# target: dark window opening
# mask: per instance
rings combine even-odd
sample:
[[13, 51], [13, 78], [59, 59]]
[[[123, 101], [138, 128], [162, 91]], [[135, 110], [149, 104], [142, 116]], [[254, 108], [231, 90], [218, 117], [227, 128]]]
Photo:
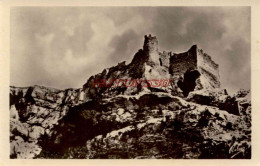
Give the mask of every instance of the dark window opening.
[[160, 64], [160, 66], [162, 66], [162, 62], [161, 58], [159, 58]]

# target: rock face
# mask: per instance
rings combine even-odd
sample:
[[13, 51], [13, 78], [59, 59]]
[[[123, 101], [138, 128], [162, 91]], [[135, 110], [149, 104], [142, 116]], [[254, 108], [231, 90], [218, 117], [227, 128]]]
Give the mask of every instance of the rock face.
[[171, 52], [160, 52], [158, 48], [158, 40], [154, 35], [145, 36], [143, 48], [135, 54], [130, 65], [122, 62], [115, 66], [104, 70], [100, 73], [89, 78], [82, 88], [61, 90], [39, 86], [34, 86], [21, 88], [10, 86], [10, 133], [11, 158], [147, 158], [251, 158], [251, 112], [250, 91], [241, 90], [235, 96], [230, 96], [225, 89], [220, 89], [219, 72], [219, 66], [205, 53], [195, 45], [186, 52], [178, 54]]
[[11, 133], [10, 137], [11, 145], [11, 157], [26, 158], [32, 158], [40, 153], [41, 149], [38, 144], [40, 138], [44, 135], [51, 135], [53, 132], [52, 128], [60, 123], [58, 123], [67, 113], [69, 107], [79, 104], [83, 102], [83, 91], [80, 89], [68, 89], [64, 91], [59, 90], [40, 86], [32, 86], [34, 87], [22, 88], [10, 87], [10, 127]]

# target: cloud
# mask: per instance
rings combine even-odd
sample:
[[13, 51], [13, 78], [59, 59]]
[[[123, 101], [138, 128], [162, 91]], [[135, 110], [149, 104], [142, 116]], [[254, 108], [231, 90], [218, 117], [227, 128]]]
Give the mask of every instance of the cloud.
[[135, 31], [131, 29], [127, 31], [120, 36], [116, 35], [118, 36], [113, 37], [109, 44], [109, 47], [114, 48], [114, 50], [109, 57], [111, 58], [109, 60], [112, 62], [116, 60], [116, 62], [127, 61], [129, 62], [132, 58], [132, 57], [128, 55], [132, 55], [137, 51], [136, 49], [131, 47], [131, 44], [135, 42], [137, 38], [137, 34], [134, 32]]
[[18, 7], [11, 10], [11, 84], [18, 86], [27, 86], [37, 84], [59, 88], [81, 87], [87, 80], [89, 76], [100, 72], [105, 68], [115, 65], [119, 62], [124, 61], [130, 62], [135, 53], [142, 47], [144, 34], [152, 34], [157, 36], [160, 50], [170, 50], [176, 53], [186, 51], [195, 43], [206, 52], [212, 56], [213, 60], [220, 64], [220, 74], [223, 87], [227, 87], [232, 92], [240, 88], [250, 88], [250, 28], [250, 7], [47, 7], [43, 8], [39, 7]]

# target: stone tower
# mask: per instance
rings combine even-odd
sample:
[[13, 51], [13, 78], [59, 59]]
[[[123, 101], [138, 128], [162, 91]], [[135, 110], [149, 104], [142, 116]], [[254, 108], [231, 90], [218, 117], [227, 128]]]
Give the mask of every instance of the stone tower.
[[158, 41], [156, 37], [157, 36], [152, 36], [150, 33], [149, 36], [145, 35], [145, 37], [143, 49], [146, 56], [148, 57], [147, 62], [151, 64], [159, 64], [159, 56], [158, 45]]

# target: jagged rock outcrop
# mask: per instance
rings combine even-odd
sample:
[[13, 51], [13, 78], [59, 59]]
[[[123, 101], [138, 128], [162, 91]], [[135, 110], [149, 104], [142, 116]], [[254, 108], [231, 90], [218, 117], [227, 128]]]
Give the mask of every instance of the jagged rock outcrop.
[[10, 86], [10, 132], [11, 158], [251, 158], [251, 112], [250, 91], [241, 90], [231, 97], [226, 90], [220, 89], [219, 72], [219, 66], [205, 53], [195, 45], [186, 52], [178, 54], [164, 51], [160, 52], [158, 48], [158, 39], [154, 36], [149, 35], [145, 37], [143, 48], [136, 53], [130, 63], [121, 62], [116, 66], [105, 69], [100, 73], [89, 78], [82, 88], [61, 90], [39, 86], [34, 86], [21, 88]]
[[67, 113], [69, 107], [76, 105], [83, 102], [83, 91], [80, 89], [68, 89], [63, 91], [51, 88], [48, 88], [40, 86], [34, 86], [32, 87], [22, 88], [14, 87], [10, 87], [10, 128], [11, 136], [10, 134], [11, 148], [11, 156], [21, 158], [31, 158], [39, 154], [41, 149], [37, 143], [42, 135], [51, 135], [54, 125], [58, 125], [58, 121], [64, 117]]

